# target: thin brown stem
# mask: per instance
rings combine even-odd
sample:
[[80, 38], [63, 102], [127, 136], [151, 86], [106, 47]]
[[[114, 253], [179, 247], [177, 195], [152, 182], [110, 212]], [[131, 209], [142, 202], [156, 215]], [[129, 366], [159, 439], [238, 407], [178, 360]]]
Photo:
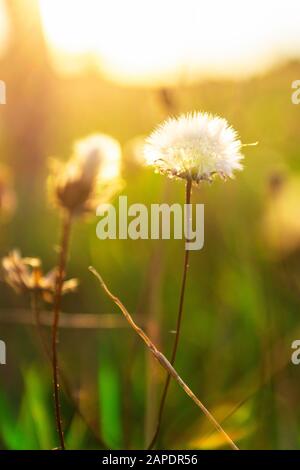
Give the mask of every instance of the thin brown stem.
[[[182, 281], [178, 312], [176, 330], [175, 339], [174, 343], [170, 362], [173, 366], [175, 363], [178, 347], [180, 336], [182, 320], [185, 291], [189, 259], [189, 251], [185, 247]], [[160, 403], [156, 428], [154, 435], [148, 447], [149, 450], [153, 448], [157, 440], [160, 431], [164, 409], [168, 391], [170, 383], [171, 375], [168, 373], [165, 383]], [[188, 206], [190, 203], [191, 197], [192, 181], [188, 178], [186, 185], [186, 193], [185, 202]], [[186, 226], [189, 227], [189, 220], [186, 221]], [[187, 214], [189, 214], [189, 210], [187, 208]], [[186, 238], [190, 238], [187, 235]]]
[[[102, 448], [106, 448], [105, 444], [102, 440], [94, 426], [90, 423], [88, 419], [81, 410], [79, 405], [73, 395], [70, 384], [62, 370], [60, 370], [60, 380], [62, 384], [62, 388], [64, 392], [66, 397], [73, 406], [76, 412], [91, 433], [98, 444]], [[31, 297], [31, 308], [34, 318], [35, 323], [42, 348], [47, 360], [52, 364], [52, 353], [46, 337], [43, 330], [43, 325], [41, 321], [40, 314], [40, 309], [38, 303], [38, 297], [37, 292], [35, 289]]]
[[65, 274], [68, 252], [68, 251], [72, 221], [71, 213], [65, 213], [64, 216], [62, 230], [62, 236], [59, 248], [59, 255], [57, 269], [58, 269], [57, 274], [54, 301], [54, 309], [52, 331], [52, 361], [53, 381], [54, 393], [55, 415], [61, 450], [65, 450], [65, 446], [62, 422], [59, 392], [59, 377], [58, 356], [57, 352], [58, 332], [59, 318], [61, 307], [62, 290]]
[[100, 283], [100, 284], [105, 292], [118, 307], [129, 324], [143, 341], [159, 363], [193, 401], [202, 411], [217, 430], [217, 431], [221, 433], [227, 442], [233, 450], [240, 450], [210, 412], [194, 393], [192, 391], [179, 375], [175, 369], [165, 356], [161, 353], [146, 334], [135, 322], [119, 298], [112, 294], [97, 271], [93, 267], [89, 267], [89, 270], [93, 273]]

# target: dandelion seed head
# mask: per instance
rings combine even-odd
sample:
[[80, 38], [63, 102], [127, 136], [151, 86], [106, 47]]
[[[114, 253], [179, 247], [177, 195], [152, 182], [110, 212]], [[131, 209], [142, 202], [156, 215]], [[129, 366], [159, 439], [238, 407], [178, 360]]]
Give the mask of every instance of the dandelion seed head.
[[226, 119], [206, 113], [195, 112], [190, 114], [184, 114], [176, 118], [170, 118], [159, 126], [146, 140], [144, 151], [147, 164], [154, 166], [157, 171], [170, 177], [189, 179], [196, 183], [205, 180], [211, 181], [216, 174], [224, 179], [233, 177], [234, 171], [242, 169], [241, 161], [243, 157], [241, 150], [242, 144], [237, 133], [228, 123]]
[[121, 147], [117, 141], [111, 137], [103, 134], [94, 134], [75, 142], [72, 157], [62, 169], [61, 165], [55, 172], [56, 174], [54, 183], [56, 198], [59, 205], [73, 214], [78, 215], [91, 211], [93, 207], [95, 196], [99, 188], [104, 192], [104, 186], [109, 184], [110, 188], [115, 187], [115, 183], [119, 176], [120, 172]]
[[112, 137], [104, 134], [93, 134], [74, 143], [74, 154], [76, 162], [81, 165], [85, 177], [88, 178], [95, 176], [95, 170], [99, 171], [98, 176], [102, 179], [111, 179], [119, 176], [121, 155], [121, 148], [119, 142]]

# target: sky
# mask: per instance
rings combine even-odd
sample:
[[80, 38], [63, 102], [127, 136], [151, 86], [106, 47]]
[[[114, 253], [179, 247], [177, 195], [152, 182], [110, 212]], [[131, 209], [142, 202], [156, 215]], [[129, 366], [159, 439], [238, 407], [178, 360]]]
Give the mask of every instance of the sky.
[[54, 65], [61, 73], [72, 73], [80, 71], [92, 62], [110, 79], [124, 83], [142, 84], [153, 83], [157, 84], [176, 82], [181, 79], [217, 76], [248, 76], [268, 68], [282, 59], [300, 57], [300, 0], [100, 0], [39, 0], [44, 31], [51, 53]]

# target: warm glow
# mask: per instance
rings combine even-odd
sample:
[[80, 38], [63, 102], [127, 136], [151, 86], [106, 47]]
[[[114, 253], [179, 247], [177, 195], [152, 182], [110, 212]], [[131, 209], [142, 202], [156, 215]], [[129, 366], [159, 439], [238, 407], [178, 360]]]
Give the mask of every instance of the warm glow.
[[283, 56], [300, 55], [300, 40], [298, 20], [300, 13], [300, 2], [296, 0], [279, 0], [275, 2], [263, 2], [259, 0], [210, 0], [206, 2], [196, 0], [40, 0], [42, 19], [46, 37], [50, 45], [56, 65], [64, 72], [93, 65], [99, 67], [110, 78], [118, 81], [134, 83], [168, 83], [176, 81], [180, 78], [203, 75], [247, 75], [269, 65]]
[[6, 8], [5, 9], [5, 4], [4, 0], [0, 0], [0, 55], [2, 55], [5, 51], [9, 34], [9, 25]]

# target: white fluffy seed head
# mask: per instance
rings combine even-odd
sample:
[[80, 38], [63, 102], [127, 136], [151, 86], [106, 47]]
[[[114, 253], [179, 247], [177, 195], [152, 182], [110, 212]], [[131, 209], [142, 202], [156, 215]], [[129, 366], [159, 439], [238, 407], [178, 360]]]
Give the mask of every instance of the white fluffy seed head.
[[195, 112], [188, 114], [183, 114], [176, 118], [170, 118], [160, 125], [146, 140], [144, 152], [147, 163], [155, 167], [157, 171], [172, 177], [190, 179], [197, 184], [203, 180], [211, 180], [217, 174], [223, 178], [233, 177], [234, 170], [242, 170], [241, 161], [243, 157], [241, 150], [242, 144], [237, 133], [228, 123], [226, 119], [206, 113]]
[[93, 134], [74, 143], [74, 154], [75, 160], [79, 166], [81, 166], [83, 173], [86, 173], [87, 178], [93, 176], [93, 178], [98, 171], [100, 179], [110, 179], [119, 176], [120, 168], [121, 148], [119, 143], [115, 139], [108, 135], [102, 134]]
[[108, 192], [107, 187], [109, 187], [111, 195], [120, 185], [120, 168], [121, 148], [119, 143], [111, 137], [103, 134], [94, 134], [78, 141], [74, 145], [73, 155], [65, 166], [58, 166], [54, 172], [54, 192], [56, 196], [56, 200], [60, 206], [73, 214], [80, 215], [84, 213], [89, 212], [94, 208], [94, 199], [100, 199], [100, 192], [102, 198], [105, 194], [108, 198]]

